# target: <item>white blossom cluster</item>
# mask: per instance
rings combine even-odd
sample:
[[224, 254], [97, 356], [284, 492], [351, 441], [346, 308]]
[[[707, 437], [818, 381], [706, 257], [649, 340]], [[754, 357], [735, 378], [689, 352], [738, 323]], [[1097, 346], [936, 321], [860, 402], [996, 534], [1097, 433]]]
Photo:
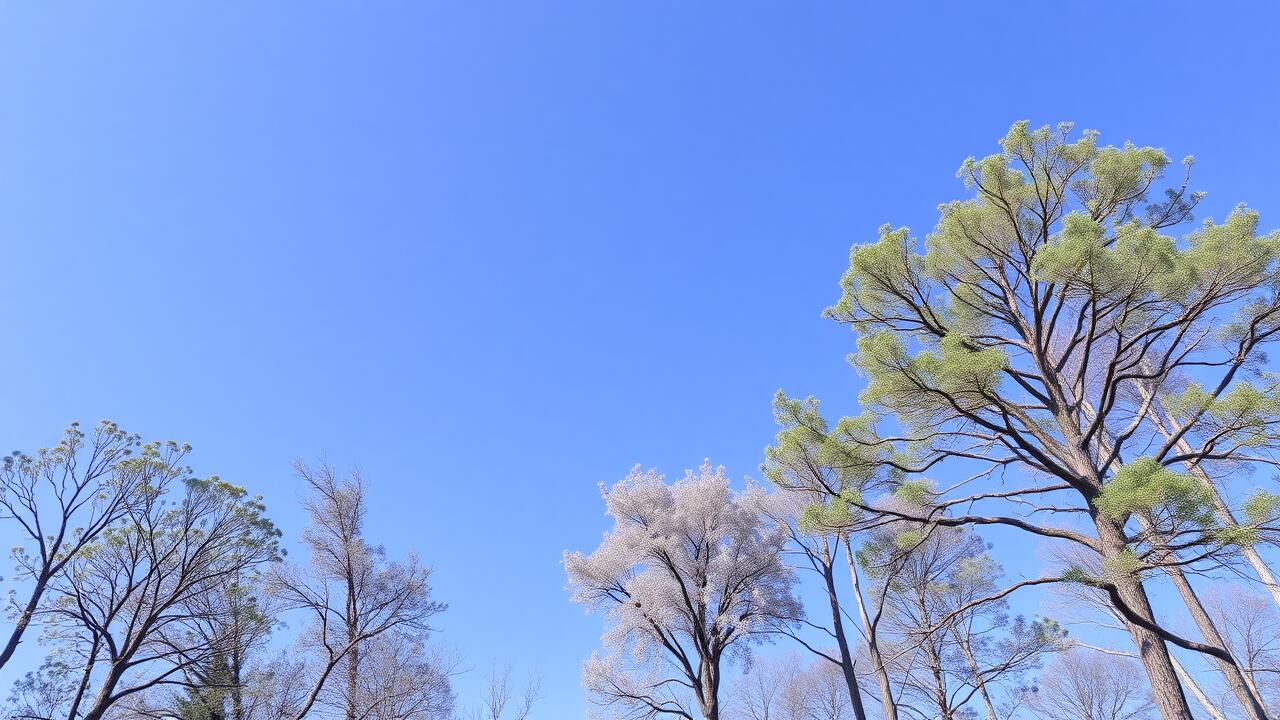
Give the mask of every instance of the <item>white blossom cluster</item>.
[[[664, 666], [687, 687], [709, 681], [700, 668], [730, 653], [742, 655], [772, 627], [796, 622], [803, 612], [794, 593], [795, 575], [782, 559], [788, 534], [760, 513], [750, 495], [733, 491], [723, 469], [706, 463], [671, 486], [657, 471], [635, 468], [624, 480], [601, 492], [614, 525], [594, 553], [565, 553], [564, 561], [574, 601], [606, 613], [610, 626], [603, 639], [611, 659], [591, 661], [583, 678], [596, 693], [638, 685], [619, 677], [620, 669]], [[647, 677], [642, 686], [651, 686], [656, 679]], [[625, 663], [620, 656], [631, 654]]]

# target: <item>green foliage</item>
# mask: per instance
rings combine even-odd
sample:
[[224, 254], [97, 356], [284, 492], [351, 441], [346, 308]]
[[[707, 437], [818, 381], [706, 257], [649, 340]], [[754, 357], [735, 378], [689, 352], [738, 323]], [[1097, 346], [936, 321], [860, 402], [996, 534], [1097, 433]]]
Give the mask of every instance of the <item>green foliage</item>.
[[976, 410], [990, 405], [992, 396], [999, 392], [1002, 374], [1008, 363], [1007, 355], [1000, 348], [980, 348], [967, 337], [950, 333], [937, 342], [937, 350], [924, 350], [911, 357], [902, 338], [893, 332], [880, 332], [861, 336], [855, 363], [868, 376], [868, 385], [859, 399], [865, 406], [889, 409], [915, 428], [931, 426], [955, 413], [954, 404], [965, 410]]
[[1213, 523], [1211, 491], [1192, 477], [1172, 470], [1150, 457], [1143, 457], [1119, 466], [1095, 501], [1097, 508], [1105, 515], [1113, 519], [1122, 520], [1139, 511], [1166, 510], [1176, 519], [1208, 525]]
[[928, 538], [928, 533], [926, 529], [916, 529], [896, 533], [893, 537], [893, 543], [898, 550], [907, 551], [913, 550], [922, 544]]
[[1104, 573], [1109, 577], [1115, 579], [1137, 575], [1142, 568], [1142, 563], [1131, 548], [1126, 548], [1123, 552], [1103, 560]]
[[1082, 567], [1073, 565], [1067, 568], [1062, 575], [1063, 580], [1070, 583], [1088, 585], [1093, 584], [1094, 580]]
[[898, 485], [894, 492], [894, 497], [905, 504], [920, 507], [926, 506], [935, 495], [935, 491], [930, 481], [922, 480], [907, 480]]
[[228, 717], [227, 708], [234, 682], [226, 655], [216, 652], [204, 665], [193, 669], [190, 674], [189, 685], [185, 698], [178, 698], [177, 716], [182, 720], [224, 720]]
[[1280, 495], [1263, 490], [1259, 490], [1250, 496], [1243, 505], [1244, 515], [1251, 524], [1262, 524], [1275, 520], [1280, 512]]
[[765, 476], [779, 487], [811, 489], [818, 492], [857, 493], [878, 470], [885, 451], [876, 441], [873, 416], [843, 418], [832, 430], [821, 414], [818, 401], [811, 397], [803, 400], [790, 398], [780, 391], [774, 397], [774, 415], [780, 429], [773, 445], [766, 449]]
[[1224, 526], [1213, 531], [1212, 536], [1223, 545], [1234, 545], [1242, 547], [1252, 546], [1260, 540], [1260, 534], [1257, 528], [1237, 526]]
[[862, 317], [870, 320], [895, 316], [910, 315], [910, 308], [928, 302], [917, 290], [927, 284], [923, 274], [923, 259], [914, 249], [916, 242], [905, 228], [894, 229], [887, 225], [880, 227], [878, 242], [855, 246], [851, 251], [849, 268], [841, 279], [842, 296], [837, 303], [824, 312], [827, 316], [853, 323], [861, 329]]

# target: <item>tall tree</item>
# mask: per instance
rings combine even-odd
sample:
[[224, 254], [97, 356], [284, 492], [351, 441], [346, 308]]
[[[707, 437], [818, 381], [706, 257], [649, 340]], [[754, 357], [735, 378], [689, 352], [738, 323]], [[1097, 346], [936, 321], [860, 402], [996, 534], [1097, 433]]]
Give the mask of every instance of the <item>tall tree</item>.
[[67, 428], [59, 442], [32, 455], [19, 452], [4, 457], [0, 469], [0, 520], [14, 520], [26, 542], [14, 549], [17, 579], [28, 584], [22, 589], [15, 588], [9, 595], [10, 612], [14, 615], [14, 624], [0, 649], [0, 669], [9, 662], [38, 612], [52, 579], [83, 550], [98, 541], [100, 535], [125, 517], [142, 499], [142, 488], [166, 481], [150, 474], [168, 472], [173, 469], [129, 461], [143, 443], [138, 435], [126, 432], [110, 421], [102, 421], [88, 438], [76, 422]]
[[[832, 430], [822, 416], [816, 399], [792, 400], [780, 392], [775, 396], [774, 413], [780, 428], [775, 444], [766, 450], [765, 474], [786, 498], [782, 506], [790, 512], [773, 511], [772, 515], [791, 515], [784, 522], [794, 540], [822, 576], [832, 616], [832, 634], [835, 638], [853, 709], [860, 719], [865, 716], [852, 655], [847, 640], [841, 641], [847, 609], [842, 607], [836, 590], [834, 565], [842, 547], [866, 654], [879, 691], [883, 716], [888, 720], [898, 720], [895, 694], [888, 674], [889, 663], [881, 649], [880, 636], [888, 586], [864, 589], [854, 550], [855, 536], [860, 543], [864, 531], [875, 527], [844, 496], [857, 497], [887, 485], [877, 477], [877, 468], [869, 462], [848, 462], [849, 454], [841, 439], [845, 434], [858, 429], [858, 422], [845, 421]], [[813, 536], [820, 538], [818, 546], [813, 546]]]
[[[342, 478], [327, 463], [314, 470], [300, 461], [294, 469], [312, 492], [305, 505], [311, 520], [303, 539], [311, 555], [307, 567], [279, 567], [270, 582], [275, 595], [285, 608], [301, 611], [312, 623], [302, 642], [317, 655], [315, 673], [305, 698], [295, 709], [295, 719], [302, 720], [318, 703], [339, 713], [347, 720], [361, 720], [364, 716], [364, 685], [375, 668], [399, 674], [403, 669], [384, 664], [379, 668], [363, 655], [374, 641], [390, 641], [394, 635], [407, 640], [422, 640], [430, 630], [430, 619], [446, 608], [431, 598], [430, 571], [411, 556], [404, 562], [390, 561], [382, 547], [370, 543], [365, 536], [367, 510], [364, 483], [357, 472]], [[334, 672], [341, 673], [341, 687], [332, 683]]]
[[[1032, 130], [1025, 121], [1012, 127], [995, 155], [965, 161], [959, 173], [975, 194], [972, 199], [945, 204], [923, 251], [907, 229], [882, 228], [879, 241], [853, 248], [841, 298], [827, 313], [860, 333], [854, 362], [869, 380], [860, 402], [869, 414], [840, 437], [847, 465], [873, 468], [899, 481], [954, 469], [970, 479], [947, 489], [928, 514], [910, 519], [942, 525], [1000, 525], [1091, 549], [1104, 560], [1105, 577], [1077, 573], [1016, 582], [1017, 587], [1064, 581], [1087, 582], [1104, 589], [1125, 620], [1152, 684], [1156, 704], [1165, 720], [1189, 720], [1191, 715], [1166, 642], [1234, 662], [1223, 648], [1181, 637], [1158, 623], [1141, 573], [1164, 563], [1186, 564], [1267, 540], [1274, 496], [1253, 497], [1248, 506], [1263, 509], [1242, 523], [1223, 513], [1205, 482], [1187, 467], [1273, 465], [1280, 411], [1276, 384], [1261, 373], [1265, 347], [1280, 336], [1280, 235], [1258, 235], [1258, 214], [1239, 207], [1221, 224], [1210, 222], [1180, 240], [1164, 232], [1188, 219], [1200, 198], [1183, 180], [1155, 201], [1149, 197], [1171, 163], [1163, 151], [1148, 147], [1100, 147], [1093, 131], [1073, 140], [1070, 125]], [[867, 495], [846, 494], [846, 500], [866, 513], [881, 512]], [[1155, 540], [1157, 531], [1183, 555], [1171, 560]], [[893, 418], [895, 431], [881, 435], [879, 418]], [[1045, 518], [1079, 519], [1068, 527]], [[1140, 524], [1143, 515], [1156, 519], [1151, 529]], [[965, 508], [967, 514], [943, 515], [952, 508]]]
[[693, 720], [694, 714], [684, 699], [692, 695], [704, 720], [721, 720], [722, 665], [733, 656], [747, 657], [752, 643], [777, 624], [793, 623], [802, 612], [793, 590], [795, 576], [782, 558], [787, 533], [762, 517], [747, 498], [733, 491], [722, 469], [706, 464], [671, 486], [655, 471], [636, 470], [609, 490], [600, 489], [614, 526], [599, 547], [589, 555], [566, 553], [564, 559], [573, 599], [591, 609], [607, 612], [612, 624], [603, 639], [610, 652], [606, 658], [592, 658], [584, 672], [584, 682], [596, 702], [637, 718], [672, 715]]
[[820, 578], [826, 598], [825, 609], [829, 612], [830, 626], [805, 620], [805, 627], [817, 629], [835, 643], [834, 652], [822, 645], [816, 645], [785, 624], [779, 630], [798, 642], [819, 658], [837, 667], [844, 682], [851, 710], [856, 720], [865, 720], [867, 716], [858, 679], [857, 660], [845, 629], [846, 610], [837, 591], [836, 574], [842, 542], [842, 530], [834, 530], [814, 521], [811, 513], [806, 517], [806, 511], [816, 503], [823, 503], [827, 499], [816, 492], [783, 488], [771, 493], [757, 491], [757, 502], [763, 514], [788, 533], [793, 554], [800, 558], [799, 567], [813, 572]]

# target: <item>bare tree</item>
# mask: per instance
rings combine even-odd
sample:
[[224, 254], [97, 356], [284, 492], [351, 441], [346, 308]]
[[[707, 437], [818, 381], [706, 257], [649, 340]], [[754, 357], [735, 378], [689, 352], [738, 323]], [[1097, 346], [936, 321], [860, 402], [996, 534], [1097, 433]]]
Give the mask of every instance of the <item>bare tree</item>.
[[732, 491], [723, 471], [705, 462], [698, 473], [690, 472], [672, 487], [657, 472], [635, 470], [624, 480], [602, 494], [615, 526], [592, 554], [566, 553], [564, 560], [574, 601], [608, 613], [612, 623], [603, 640], [611, 652], [605, 659], [593, 658], [584, 671], [584, 682], [596, 703], [631, 717], [646, 718], [664, 714], [693, 719], [685, 698], [692, 696], [705, 720], [720, 720], [721, 665], [735, 653], [745, 657], [751, 643], [780, 623], [794, 622], [802, 613], [793, 591], [794, 573], [782, 560], [787, 534], [762, 517], [746, 498]]
[[452, 715], [455, 698], [452, 685], [452, 678], [458, 662], [440, 650], [426, 646], [423, 641], [388, 632], [368, 641], [361, 650], [361, 667], [357, 682], [357, 694], [352, 698], [342, 697], [342, 708], [356, 707], [358, 720], [448, 720]]
[[1028, 698], [1026, 706], [1033, 716], [1042, 720], [1142, 720], [1153, 717], [1154, 706], [1142, 672], [1134, 661], [1107, 655], [1091, 655], [1077, 649], [1060, 655], [1047, 668], [1037, 688]]
[[1280, 716], [1280, 612], [1267, 598], [1248, 591], [1238, 586], [1229, 586], [1218, 590], [1210, 595], [1207, 602], [1208, 609], [1217, 627], [1221, 628], [1224, 643], [1234, 656], [1239, 659], [1246, 680], [1261, 699], [1268, 702], [1269, 712], [1274, 716]]
[[731, 720], [849, 720], [853, 714], [842, 672], [839, 666], [819, 658], [809, 663], [793, 654], [754, 663], [748, 672], [733, 683], [730, 703], [726, 716]]
[[511, 677], [512, 669], [508, 666], [500, 669], [495, 666], [490, 671], [479, 705], [459, 714], [456, 720], [528, 720], [533, 709], [541, 697], [541, 680], [533, 673], [528, 674], [518, 689], [512, 682]]
[[[373, 640], [392, 635], [420, 641], [430, 629], [430, 619], [446, 607], [431, 599], [430, 572], [412, 556], [403, 563], [389, 561], [383, 548], [370, 544], [363, 534], [367, 511], [363, 483], [357, 472], [341, 479], [327, 463], [314, 470], [300, 461], [294, 468], [313, 493], [306, 504], [311, 523], [303, 537], [311, 555], [308, 567], [280, 567], [271, 580], [273, 592], [285, 608], [302, 611], [312, 621], [301, 642], [318, 655], [310, 688], [293, 717], [300, 720], [319, 704], [340, 713], [346, 720], [361, 720], [362, 676], [371, 667], [362, 656]], [[340, 688], [330, 681], [335, 671], [344, 677]], [[398, 676], [402, 669], [382, 668]]]
[[[923, 526], [905, 521], [881, 526], [869, 534], [861, 556], [878, 584], [886, 587], [887, 620], [886, 637], [893, 640], [891, 669], [900, 690], [900, 712], [914, 717], [951, 719], [963, 717], [971, 703], [980, 702], [988, 720], [1004, 720], [997, 692], [1017, 693], [1023, 676], [1038, 667], [1043, 656], [1065, 648], [1065, 632], [1052, 620], [1011, 617], [1003, 599], [972, 603], [994, 591], [1004, 571], [988, 554], [989, 546], [970, 529]], [[907, 512], [918, 513], [926, 510], [899, 499], [896, 506]]]
[[150, 484], [164, 483], [164, 478], [151, 477], [150, 473], [171, 471], [149, 463], [128, 462], [141, 445], [140, 436], [128, 433], [109, 421], [102, 421], [89, 439], [74, 422], [54, 447], [40, 449], [34, 456], [18, 452], [4, 457], [0, 470], [0, 520], [12, 520], [20, 527], [26, 543], [13, 551], [18, 579], [31, 583], [24, 591], [11, 593], [8, 602], [15, 622], [0, 650], [0, 669], [8, 663], [36, 616], [52, 579], [85, 548], [98, 541], [100, 535], [123, 518], [140, 499], [140, 490]]

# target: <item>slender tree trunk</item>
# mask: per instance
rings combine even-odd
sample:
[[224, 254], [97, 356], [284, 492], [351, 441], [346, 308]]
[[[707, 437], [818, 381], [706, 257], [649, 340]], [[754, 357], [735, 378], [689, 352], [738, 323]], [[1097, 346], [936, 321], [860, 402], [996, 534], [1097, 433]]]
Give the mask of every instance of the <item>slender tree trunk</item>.
[[1175, 669], [1185, 686], [1214, 720], [1229, 720], [1226, 716], [1212, 703], [1192, 677], [1179, 662], [1175, 656], [1171, 656]]
[[[1219, 518], [1226, 527], [1234, 527], [1239, 524], [1232, 511], [1222, 496], [1217, 485], [1200, 464], [1185, 462], [1187, 469], [1202, 485], [1210, 491]], [[1277, 605], [1280, 606], [1280, 585], [1269, 567], [1254, 547], [1245, 545], [1240, 550]], [[1156, 425], [1166, 439], [1171, 438], [1173, 434], [1158, 413], [1151, 413]], [[1180, 439], [1176, 444], [1178, 451], [1185, 454], [1193, 453], [1193, 449], [1188, 441]]]
[[828, 539], [824, 537], [822, 541], [822, 563], [824, 580], [828, 594], [833, 623], [833, 630], [840, 655], [842, 673], [848, 690], [851, 704], [856, 720], [866, 720], [866, 713], [856, 675], [854, 662], [843, 626], [843, 619], [835, 584], [833, 559]]
[[[1150, 681], [1154, 700], [1163, 720], [1194, 720], [1180, 682], [1171, 660], [1171, 655], [1163, 639], [1154, 632], [1125, 619], [1124, 623], [1132, 637]], [[1157, 625], [1148, 597], [1140, 580], [1133, 575], [1117, 573], [1111, 580], [1116, 587], [1121, 600], [1136, 615], [1152, 625]], [[1095, 513], [1094, 520], [1103, 552], [1104, 561], [1122, 561], [1127, 550], [1123, 530], [1119, 523]]]
[[[1252, 545], [1243, 545], [1240, 550], [1278, 607], [1280, 607], [1280, 585], [1269, 567]], [[1198, 479], [1203, 486], [1210, 490], [1219, 519], [1226, 527], [1235, 527], [1239, 524], [1233, 513], [1221, 495], [1217, 486], [1203, 469], [1198, 464], [1190, 467], [1191, 474]], [[1184, 441], [1179, 445], [1185, 445], [1189, 450], [1189, 446]]]
[[956, 636], [957, 644], [961, 647], [963, 654], [970, 669], [973, 674], [977, 689], [984, 703], [987, 712], [988, 720], [999, 720], [995, 707], [988, 691], [980, 669], [972, 650], [970, 643], [960, 638], [957, 629]]
[[231, 698], [231, 713], [232, 720], [244, 720], [243, 697], [242, 662], [240, 658], [240, 650], [233, 654], [233, 658], [230, 669], [232, 677]]
[[[1206, 643], [1226, 650], [1227, 646], [1223, 638], [1192, 587], [1180, 566], [1172, 565], [1164, 568], [1187, 606]], [[1243, 709], [1246, 718], [1250, 720], [1267, 720], [1267, 714], [1259, 698], [1258, 690], [1244, 674], [1238, 664], [1229, 662], [1215, 657], [1213, 659]]]
[[82, 675], [75, 694], [72, 698], [68, 713], [68, 720], [76, 720], [79, 713], [79, 707], [82, 701], [91, 681], [93, 669], [96, 663], [97, 653], [101, 645], [101, 639], [95, 636], [92, 643]]
[[942, 671], [941, 658], [931, 641], [928, 650], [930, 672], [934, 681], [934, 688], [935, 700], [940, 712], [938, 717], [942, 720], [954, 720], [954, 715], [949, 703], [948, 693], [945, 678]]
[[0, 668], [4, 667], [14, 654], [22, 639], [25, 632], [38, 608], [48, 582], [48, 577], [39, 577], [34, 585], [28, 602], [16, 619], [9, 638], [0, 653]]
[[357, 720], [357, 705], [359, 670], [359, 650], [354, 633], [354, 628], [349, 628], [349, 639], [351, 649], [347, 661], [347, 666], [345, 714], [346, 720]]
[[850, 539], [846, 534], [844, 541], [854, 595], [866, 637], [868, 650], [880, 691], [885, 720], [898, 720], [897, 708], [892, 695], [892, 688], [885, 664], [878, 643], [877, 630], [872, 624], [861, 592], [859, 575]]
[[356, 720], [358, 713], [357, 703], [360, 653], [358, 632], [359, 622], [359, 611], [357, 605], [357, 590], [353, 564], [349, 557], [346, 568], [347, 595], [346, 612], [346, 628], [348, 648], [345, 708], [345, 720]]

